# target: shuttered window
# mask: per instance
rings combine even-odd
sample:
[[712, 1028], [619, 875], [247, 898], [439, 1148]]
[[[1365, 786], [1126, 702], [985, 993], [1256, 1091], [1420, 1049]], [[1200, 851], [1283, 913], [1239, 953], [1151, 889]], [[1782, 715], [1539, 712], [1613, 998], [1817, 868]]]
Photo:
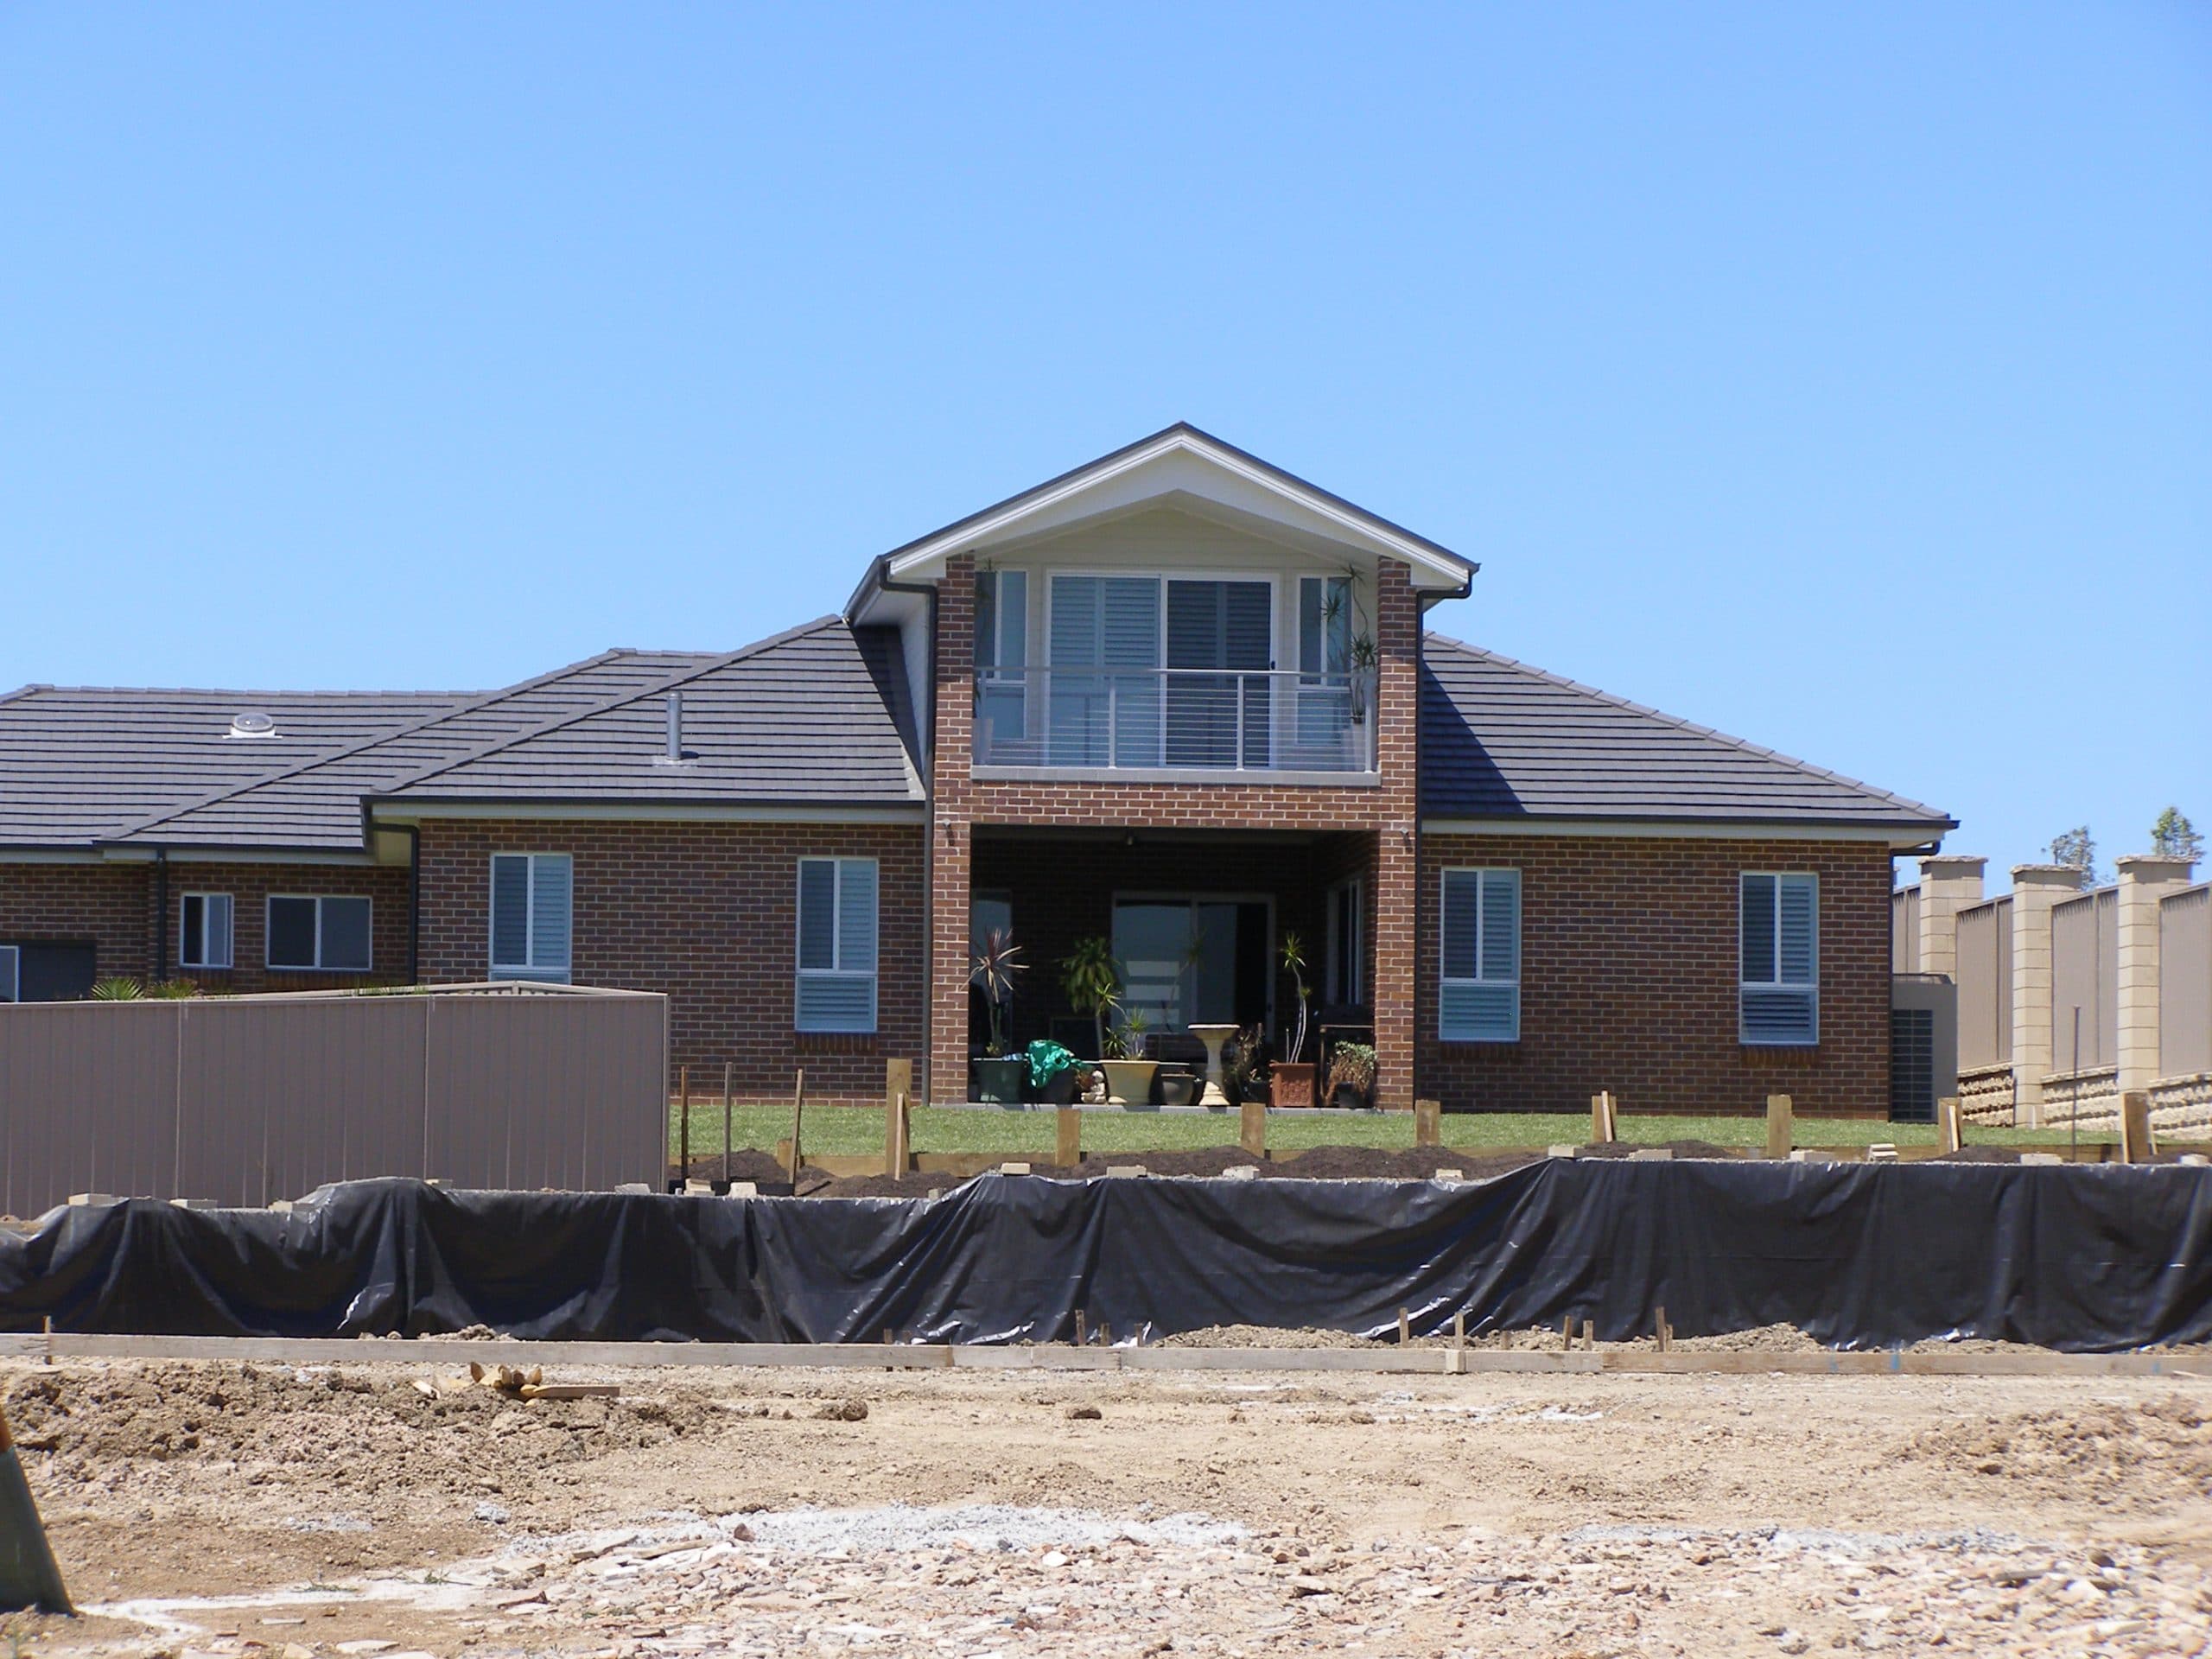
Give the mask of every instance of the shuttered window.
[[796, 1030], [809, 1033], [872, 1033], [877, 1028], [878, 864], [874, 859], [818, 857], [799, 860]]
[[1440, 1035], [1448, 1042], [1515, 1042], [1519, 1037], [1520, 872], [1510, 868], [1454, 868], [1443, 870]]
[[0, 946], [0, 1002], [14, 1002], [19, 1001], [20, 987], [20, 950], [16, 945]]
[[490, 978], [564, 983], [569, 981], [572, 962], [573, 905], [573, 860], [565, 854], [499, 854], [492, 857]]
[[365, 897], [271, 895], [266, 906], [265, 963], [269, 968], [296, 970], [367, 972], [372, 965], [372, 901]]
[[1808, 1046], [1818, 1041], [1818, 879], [1811, 874], [1743, 873], [1740, 878], [1740, 1040], [1747, 1046]]
[[212, 969], [229, 969], [233, 966], [233, 903], [232, 895], [222, 893], [188, 893], [181, 896], [179, 958], [181, 967]]

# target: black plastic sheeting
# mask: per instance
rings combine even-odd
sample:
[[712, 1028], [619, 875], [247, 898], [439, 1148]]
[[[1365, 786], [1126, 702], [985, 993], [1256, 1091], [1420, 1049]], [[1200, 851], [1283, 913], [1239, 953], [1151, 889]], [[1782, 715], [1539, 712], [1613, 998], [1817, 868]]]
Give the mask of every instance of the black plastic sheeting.
[[1605, 1341], [1649, 1334], [1658, 1306], [1682, 1337], [1789, 1323], [1833, 1345], [1875, 1349], [1936, 1336], [2004, 1338], [2064, 1350], [2103, 1351], [2212, 1339], [2212, 1172], [2193, 1167], [1859, 1165], [1550, 1160], [1483, 1183], [981, 1178], [937, 1200], [749, 1198], [461, 1192], [389, 1179], [327, 1187], [292, 1211], [192, 1211], [148, 1201], [54, 1211], [35, 1235], [0, 1241], [0, 1328], [105, 1333], [331, 1336], [444, 1333], [477, 1323], [531, 1338], [830, 1342], [1070, 1340], [1078, 1309], [1121, 1334], [1238, 1323], [1386, 1333], [1403, 1307], [1420, 1333], [1444, 1329], [1464, 1310], [1471, 1332], [1592, 1319]]

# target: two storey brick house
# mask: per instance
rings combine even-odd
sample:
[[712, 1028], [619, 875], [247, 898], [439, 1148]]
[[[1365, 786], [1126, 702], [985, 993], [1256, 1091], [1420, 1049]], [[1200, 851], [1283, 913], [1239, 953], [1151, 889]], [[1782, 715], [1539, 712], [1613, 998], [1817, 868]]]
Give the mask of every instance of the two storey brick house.
[[677, 1062], [736, 1072], [745, 1094], [779, 1096], [803, 1066], [813, 1096], [877, 1097], [886, 1058], [909, 1058], [933, 1100], [965, 1099], [986, 1013], [969, 982], [972, 942], [988, 927], [1010, 930], [1032, 964], [1008, 1015], [1014, 1041], [1051, 1034], [1087, 1047], [1054, 969], [1085, 938], [1109, 941], [1128, 1009], [1169, 1043], [1194, 1023], [1287, 1027], [1294, 995], [1280, 947], [1296, 932], [1322, 1024], [1374, 1036], [1383, 1106], [1433, 1096], [1455, 1109], [1575, 1109], [1603, 1086], [1649, 1109], [1750, 1109], [1783, 1088], [1808, 1112], [1886, 1109], [1891, 861], [1954, 827], [1933, 810], [1426, 632], [1427, 610], [1467, 594], [1476, 567], [1455, 554], [1190, 427], [1175, 426], [875, 559], [842, 612], [724, 655], [616, 651], [493, 693], [292, 694], [26, 689], [0, 701], [0, 999], [79, 995], [96, 972], [194, 979], [210, 989], [538, 977], [666, 991]]

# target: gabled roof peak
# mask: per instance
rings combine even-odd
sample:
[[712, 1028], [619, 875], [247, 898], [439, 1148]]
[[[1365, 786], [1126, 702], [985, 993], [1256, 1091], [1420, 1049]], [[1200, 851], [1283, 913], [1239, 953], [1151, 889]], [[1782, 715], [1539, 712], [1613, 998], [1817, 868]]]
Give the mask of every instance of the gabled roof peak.
[[1054, 531], [1173, 497], [1201, 500], [1220, 510], [1408, 565], [1415, 588], [1440, 594], [1463, 594], [1478, 565], [1438, 544], [1183, 421], [1166, 428], [879, 556], [847, 606], [847, 615], [856, 619], [884, 588], [936, 580], [949, 557]]

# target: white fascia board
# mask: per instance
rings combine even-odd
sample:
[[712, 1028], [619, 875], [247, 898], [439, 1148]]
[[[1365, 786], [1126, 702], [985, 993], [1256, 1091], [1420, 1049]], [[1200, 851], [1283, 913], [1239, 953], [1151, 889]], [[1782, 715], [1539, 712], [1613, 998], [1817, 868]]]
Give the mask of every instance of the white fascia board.
[[374, 827], [418, 824], [428, 820], [598, 821], [794, 823], [923, 823], [925, 809], [922, 804], [880, 806], [702, 804], [697, 805], [607, 803], [421, 802], [377, 804], [371, 808]]
[[1898, 849], [1923, 847], [1941, 840], [1944, 831], [1932, 825], [1923, 830], [1866, 823], [1770, 823], [1694, 819], [1422, 818], [1423, 835], [1573, 836], [1667, 839], [1879, 842]]
[[104, 849], [101, 861], [111, 864], [151, 865], [164, 850], [170, 864], [251, 864], [318, 866], [372, 866], [378, 861], [367, 851], [317, 851], [292, 849], [201, 846], [165, 849], [141, 844]]
[[22, 847], [19, 848], [0, 847], [0, 863], [22, 864], [94, 864], [105, 861], [100, 853], [91, 849], [77, 849]]
[[[1047, 491], [1019, 497], [1001, 509], [939, 533], [906, 549], [888, 560], [887, 575], [895, 580], [930, 580], [942, 575], [944, 561], [956, 552], [1064, 526], [1091, 514], [1072, 511], [1082, 497], [1098, 496], [1100, 512], [1126, 511], [1146, 499], [1146, 491], [1116, 492], [1111, 486], [1137, 472], [1179, 454], [1190, 456], [1243, 486], [1321, 521], [1329, 536], [1364, 551], [1404, 563], [1411, 569], [1415, 588], [1459, 592], [1467, 582], [1468, 568], [1386, 524], [1318, 491], [1300, 487], [1256, 464], [1186, 433], [1176, 432], [1078, 472]], [[1160, 494], [1188, 488], [1191, 480], [1166, 480]]]

